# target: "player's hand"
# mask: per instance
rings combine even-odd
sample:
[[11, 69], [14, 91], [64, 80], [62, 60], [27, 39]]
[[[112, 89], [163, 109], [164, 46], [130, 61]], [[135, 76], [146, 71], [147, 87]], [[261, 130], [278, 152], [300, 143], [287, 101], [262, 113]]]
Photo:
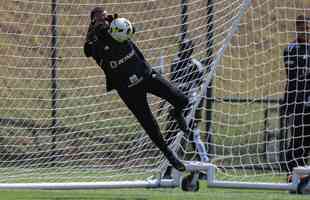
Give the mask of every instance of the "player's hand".
[[91, 23], [88, 28], [87, 34], [86, 37], [86, 42], [90, 42], [91, 40], [91, 42], [96, 40], [96, 37], [95, 24], [93, 24]]
[[111, 23], [114, 19], [118, 18], [118, 14], [116, 13], [112, 14], [114, 15], [108, 15], [107, 14], [106, 19], [109, 23], [110, 25]]
[[95, 19], [92, 23], [94, 27], [97, 27], [101, 25], [102, 26], [105, 28], [109, 28], [109, 27], [111, 23], [114, 19], [118, 18], [118, 14], [114, 14], [112, 15], [108, 15], [103, 18]]

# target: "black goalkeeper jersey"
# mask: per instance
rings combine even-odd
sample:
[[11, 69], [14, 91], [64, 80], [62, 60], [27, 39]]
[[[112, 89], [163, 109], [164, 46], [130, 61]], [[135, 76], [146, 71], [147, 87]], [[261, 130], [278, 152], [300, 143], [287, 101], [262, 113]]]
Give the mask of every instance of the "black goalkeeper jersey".
[[103, 70], [106, 76], [107, 91], [114, 89], [118, 89], [126, 87], [131, 87], [140, 83], [144, 79], [150, 76], [152, 70], [150, 65], [148, 64], [143, 55], [133, 42], [129, 40], [129, 41], [121, 43], [113, 39], [108, 32], [108, 29], [101, 26], [97, 26], [95, 31], [94, 39], [89, 41], [85, 41], [84, 50], [87, 57], [91, 56], [95, 59], [97, 63]]
[[303, 112], [304, 108], [304, 104], [309, 104], [310, 90], [310, 45], [308, 44], [297, 41], [294, 41], [288, 45], [288, 46], [284, 51], [284, 62], [286, 70], [287, 79], [286, 88], [286, 92], [284, 98], [284, 102], [287, 106], [288, 110], [286, 111], [290, 113], [295, 112]]

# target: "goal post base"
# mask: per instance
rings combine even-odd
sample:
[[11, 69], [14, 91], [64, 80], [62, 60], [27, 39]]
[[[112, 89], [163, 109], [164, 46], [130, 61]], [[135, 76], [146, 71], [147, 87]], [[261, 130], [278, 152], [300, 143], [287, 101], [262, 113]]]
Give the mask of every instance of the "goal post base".
[[303, 167], [298, 167], [294, 168], [293, 173], [295, 174], [293, 175], [302, 176], [310, 175], [310, 166], [307, 166]]
[[172, 179], [153, 179], [155, 180], [132, 181], [118, 181], [96, 182], [79, 182], [57, 183], [4, 183], [0, 184], [0, 190], [11, 189], [25, 189], [36, 190], [34, 189], [43, 190], [71, 190], [104, 189], [114, 189], [147, 188], [157, 188], [161, 187], [170, 188], [178, 187], [179, 183]]
[[294, 168], [293, 177], [292, 182], [288, 183], [283, 183], [261, 182], [253, 182], [231, 181], [216, 180], [216, 173], [217, 169], [216, 165], [210, 163], [206, 163], [195, 161], [185, 161], [184, 163], [186, 167], [186, 172], [189, 172], [191, 174], [184, 176], [182, 176], [180, 180], [180, 185], [184, 191], [198, 191], [199, 187], [198, 176], [200, 172], [206, 172], [207, 176], [208, 187], [213, 188], [217, 187], [218, 188], [243, 189], [251, 189], [274, 190], [285, 190], [291, 193], [306, 194], [310, 194], [310, 166], [306, 167], [302, 167]]
[[186, 175], [185, 176], [180, 173], [178, 174], [181, 175], [178, 179], [174, 179], [177, 180], [180, 184], [180, 186], [183, 191], [186, 191], [195, 192], [199, 190], [199, 175], [201, 172], [205, 172], [206, 173], [210, 165], [212, 165], [213, 164], [203, 162], [195, 161], [185, 161], [184, 163], [186, 170], [185, 174], [186, 173], [190, 173]]
[[[294, 181], [290, 183], [279, 183], [259, 182], [254, 182], [254, 183], [238, 181], [227, 181], [217, 180], [216, 177], [216, 173], [217, 167], [214, 165], [210, 164], [208, 167], [207, 173], [207, 177], [208, 187], [215, 187], [237, 189], [254, 189], [275, 190], [286, 190], [291, 192], [292, 191], [297, 191], [300, 182], [296, 181]], [[308, 167], [307, 169], [298, 169], [294, 172], [299, 172], [299, 176], [295, 175], [293, 176], [298, 177], [299, 177], [301, 172], [307, 174], [308, 176], [310, 171]], [[303, 190], [306, 191], [310, 190], [310, 186], [308, 182], [307, 185], [303, 185]], [[300, 180], [299, 178], [295, 178], [295, 180]]]
[[208, 168], [213, 166], [212, 164], [198, 161], [186, 161], [184, 162], [186, 169], [186, 171], [189, 172], [207, 172]]

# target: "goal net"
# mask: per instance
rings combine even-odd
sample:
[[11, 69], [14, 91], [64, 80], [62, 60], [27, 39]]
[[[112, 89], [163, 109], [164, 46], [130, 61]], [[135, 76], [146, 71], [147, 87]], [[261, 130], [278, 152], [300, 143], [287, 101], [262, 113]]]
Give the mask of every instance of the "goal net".
[[[307, 142], [307, 132], [301, 123], [291, 122], [297, 120], [293, 113], [288, 114], [285, 110], [289, 106], [284, 97], [287, 81], [286, 69], [284, 63], [284, 50], [296, 40], [296, 18], [301, 15], [309, 16], [309, 1], [281, 1], [260, 0], [252, 2], [246, 13], [241, 19], [238, 32], [234, 34], [217, 67], [217, 72], [212, 84], [214, 101], [211, 109], [212, 115], [210, 135], [212, 136], [212, 141], [208, 141], [213, 163], [217, 165], [222, 173], [221, 179], [256, 182], [287, 182], [288, 162], [297, 162], [301, 165], [307, 165], [309, 146]], [[227, 18], [233, 18], [227, 14], [235, 8], [237, 13], [241, 1], [229, 2], [226, 8], [224, 4], [215, 4], [215, 37], [223, 27], [227, 31], [227, 27], [218, 24], [226, 24]], [[297, 126], [301, 126], [302, 132], [298, 134], [296, 130]], [[294, 148], [299, 148], [301, 152], [297, 155]], [[307, 108], [303, 107], [302, 115], [307, 112]], [[219, 44], [218, 38], [215, 38], [215, 44]], [[306, 125], [306, 115], [303, 119]], [[295, 151], [295, 155], [288, 154]]]
[[120, 99], [115, 91], [107, 92], [104, 73], [94, 61], [85, 57], [82, 48], [89, 22], [89, 13], [95, 6], [101, 6], [110, 13], [116, 13], [131, 20], [138, 31], [133, 39], [155, 70], [160, 71], [165, 77], [191, 97], [192, 104], [186, 114], [192, 134], [182, 134], [174, 120], [169, 114], [170, 105], [157, 97], [149, 94], [148, 99], [152, 110], [160, 126], [163, 135], [182, 160], [197, 160], [216, 164], [222, 173], [221, 178], [239, 180], [250, 179], [254, 181], [265, 180], [258, 177], [275, 177], [279, 174], [285, 174], [283, 167], [286, 163], [285, 157], [290, 137], [281, 117], [279, 107], [285, 88], [286, 79], [283, 61], [283, 50], [294, 37], [295, 32], [294, 19], [300, 14], [306, 14], [307, 1], [282, 0], [278, 1], [268, 0], [246, 1], [240, 0], [101, 0], [43, 0], [39, 1], [25, 0], [1, 1], [0, 17], [0, 75], [0, 169], [1, 183], [72, 182], [91, 182], [145, 180], [151, 177], [161, 178], [170, 166], [160, 151], [155, 147], [131, 113]]

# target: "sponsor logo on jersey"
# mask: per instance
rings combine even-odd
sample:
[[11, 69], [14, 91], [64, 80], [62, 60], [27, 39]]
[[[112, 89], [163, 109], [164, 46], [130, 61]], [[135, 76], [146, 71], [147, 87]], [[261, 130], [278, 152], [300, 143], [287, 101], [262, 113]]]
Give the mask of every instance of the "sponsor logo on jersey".
[[134, 86], [140, 83], [143, 79], [143, 77], [139, 77], [135, 74], [133, 74], [133, 75], [129, 77], [129, 80], [131, 84], [128, 85], [129, 88]]
[[133, 49], [131, 52], [122, 58], [116, 61], [110, 61], [110, 65], [112, 69], [114, 69], [118, 67], [120, 65], [125, 63], [131, 58], [135, 55], [135, 53]]

